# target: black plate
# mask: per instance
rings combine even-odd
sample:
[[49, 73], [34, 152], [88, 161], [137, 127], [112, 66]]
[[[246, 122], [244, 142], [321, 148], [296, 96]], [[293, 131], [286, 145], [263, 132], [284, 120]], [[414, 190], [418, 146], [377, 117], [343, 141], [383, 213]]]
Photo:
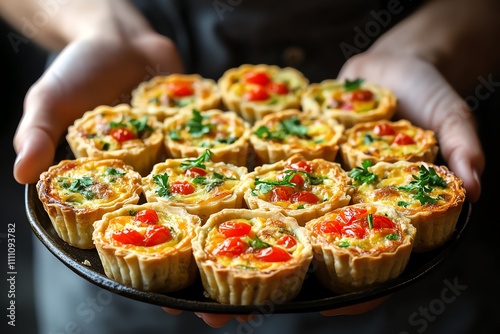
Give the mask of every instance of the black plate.
[[58, 237], [47, 214], [38, 198], [35, 185], [26, 185], [25, 200], [26, 209], [32, 230], [41, 241], [56, 257], [77, 274], [100, 287], [121, 295], [137, 300], [161, 306], [189, 311], [234, 314], [248, 314], [253, 312], [266, 313], [285, 313], [322, 311], [355, 304], [385, 296], [414, 283], [439, 265], [450, 255], [465, 229], [471, 217], [472, 205], [466, 201], [451, 239], [444, 245], [438, 249], [429, 252], [412, 254], [405, 270], [398, 278], [358, 292], [339, 295], [321, 287], [312, 272], [308, 273], [300, 293], [296, 299], [287, 303], [256, 306], [234, 306], [220, 304], [204, 297], [202, 284], [199, 279], [191, 286], [175, 293], [164, 294], [145, 292], [120, 284], [108, 278], [105, 274], [96, 250], [83, 250], [72, 247]]

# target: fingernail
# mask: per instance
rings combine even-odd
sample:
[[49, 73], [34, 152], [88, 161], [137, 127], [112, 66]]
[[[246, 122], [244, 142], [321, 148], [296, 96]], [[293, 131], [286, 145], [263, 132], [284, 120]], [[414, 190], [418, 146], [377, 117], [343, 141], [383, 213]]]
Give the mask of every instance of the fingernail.
[[193, 313], [199, 318], [202, 318], [202, 315], [196, 312]]
[[22, 153], [19, 153], [16, 157], [14, 164], [14, 166], [16, 166], [20, 163], [23, 158], [23, 157]]

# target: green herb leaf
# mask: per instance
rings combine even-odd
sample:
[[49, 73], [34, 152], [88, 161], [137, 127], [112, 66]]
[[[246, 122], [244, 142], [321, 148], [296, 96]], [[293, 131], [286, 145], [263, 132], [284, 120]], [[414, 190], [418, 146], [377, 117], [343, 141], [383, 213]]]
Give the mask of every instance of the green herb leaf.
[[74, 179], [69, 185], [66, 181], [61, 183], [61, 186], [65, 189], [71, 192], [78, 193], [85, 197], [88, 201], [94, 198], [95, 194], [89, 189], [93, 184], [93, 179], [87, 176], [82, 176], [84, 177]]
[[108, 167], [106, 170], [105, 174], [111, 176], [123, 176], [127, 173], [125, 172], [120, 170], [112, 167]]
[[272, 246], [271, 245], [263, 241], [257, 236], [255, 236], [255, 238], [250, 240], [249, 243], [251, 247], [255, 249], [259, 249], [264, 248]]
[[364, 81], [364, 79], [358, 78], [352, 81], [351, 81], [347, 79], [345, 80], [344, 87], [344, 91], [347, 92], [355, 90], [360, 88]]
[[308, 127], [302, 125], [300, 120], [297, 116], [292, 116], [292, 117], [282, 120], [279, 124], [276, 131], [272, 131], [266, 126], [262, 125], [254, 132], [259, 138], [267, 140], [274, 140], [283, 141], [287, 136], [294, 135], [300, 138], [310, 139], [310, 136], [307, 135]]
[[164, 174], [157, 174], [153, 176], [153, 182], [158, 186], [155, 190], [155, 193], [159, 195], [160, 197], [169, 198], [172, 196], [170, 190], [170, 186], [168, 181], [169, 177], [170, 176], [166, 173], [162, 173]]
[[367, 159], [362, 162], [362, 166], [360, 167], [358, 166], [352, 169], [349, 173], [349, 175], [357, 184], [370, 183], [376, 182], [378, 179], [377, 175], [368, 171], [368, 168], [372, 166], [372, 161]]
[[287, 186], [296, 187], [297, 185], [291, 181], [296, 174], [298, 174], [302, 176], [304, 180], [304, 186], [313, 185], [318, 185], [323, 183], [326, 177], [319, 177], [312, 174], [304, 171], [292, 170], [285, 170], [283, 179], [279, 181], [262, 181], [258, 178], [254, 181], [255, 189], [264, 194], [268, 193], [273, 187], [278, 186]]
[[385, 236], [385, 239], [390, 240], [399, 240], [399, 235], [397, 234], [389, 234]]
[[369, 213], [367, 218], [369, 227], [371, 230], [373, 227], [373, 214]]
[[205, 152], [196, 159], [185, 159], [185, 162], [180, 163], [180, 167], [184, 170], [191, 169], [189, 168], [197, 167], [202, 169], [206, 169], [206, 165], [203, 163], [206, 162], [211, 161], [213, 153], [208, 149], [206, 149]]
[[207, 186], [206, 187], [206, 192], [210, 192], [213, 188], [223, 185], [224, 181], [225, 180], [214, 178], [207, 178], [203, 176], [196, 176], [192, 181], [194, 184]]
[[419, 175], [412, 175], [413, 179], [409, 184], [402, 186], [398, 187], [399, 190], [401, 190], [414, 193], [413, 196], [416, 200], [420, 201], [422, 205], [435, 203], [443, 197], [439, 196], [434, 198], [428, 195], [436, 187], [447, 188], [447, 183], [443, 178], [439, 176], [433, 167], [427, 168], [422, 164], [419, 168]]
[[192, 137], [199, 138], [206, 134], [210, 132], [214, 124], [208, 123], [204, 123], [204, 119], [205, 120], [209, 119], [209, 116], [203, 116], [197, 109], [193, 109], [192, 113], [192, 117], [185, 125]]
[[344, 248], [351, 246], [349, 245], [351, 244], [347, 241], [343, 241], [339, 242], [338, 246]]

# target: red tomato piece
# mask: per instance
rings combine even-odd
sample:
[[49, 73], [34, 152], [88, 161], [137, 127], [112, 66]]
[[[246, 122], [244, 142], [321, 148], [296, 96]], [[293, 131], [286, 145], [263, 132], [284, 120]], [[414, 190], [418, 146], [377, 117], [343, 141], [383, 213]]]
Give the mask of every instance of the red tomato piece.
[[293, 163], [289, 166], [293, 169], [303, 171], [309, 173], [313, 172], [313, 168], [309, 162], [305, 161], [299, 161], [295, 163]]
[[282, 246], [286, 248], [290, 248], [295, 246], [297, 243], [297, 241], [293, 236], [286, 234], [282, 236], [276, 241], [276, 244]]
[[151, 224], [156, 224], [159, 220], [159, 218], [156, 211], [151, 209], [146, 209], [138, 212], [135, 216], [135, 220], [136, 220], [142, 223]]
[[342, 232], [342, 234], [347, 236], [354, 237], [360, 239], [364, 238], [366, 233], [366, 227], [368, 226], [367, 219], [365, 218], [358, 218], [343, 227]]
[[144, 239], [143, 235], [139, 232], [133, 229], [127, 228], [125, 228], [125, 229], [113, 232], [112, 237], [115, 240], [123, 244], [129, 244], [139, 246], [143, 244]]
[[268, 100], [270, 96], [266, 90], [263, 86], [254, 86], [247, 90], [244, 94], [244, 99], [250, 101], [263, 101]]
[[346, 225], [350, 223], [356, 219], [361, 218], [367, 216], [367, 210], [362, 208], [358, 208], [348, 207], [344, 209], [338, 214], [336, 219], [342, 223], [342, 224]]
[[327, 220], [327, 221], [320, 222], [322, 223], [316, 225], [316, 227], [318, 234], [326, 233], [331, 234], [342, 234], [342, 225], [339, 221], [335, 220]]
[[398, 133], [394, 139], [393, 143], [397, 145], [408, 145], [415, 144], [415, 142], [413, 138], [403, 133]]
[[214, 255], [218, 255], [234, 257], [239, 255], [243, 253], [248, 249], [249, 245], [238, 237], [229, 237], [216, 247], [214, 251]]
[[274, 188], [270, 191], [270, 195], [269, 200], [272, 202], [284, 201], [288, 201], [290, 198], [290, 196], [296, 191], [292, 188], [294, 187], [286, 186], [278, 186]]
[[245, 76], [245, 82], [258, 85], [263, 86], [267, 85], [271, 80], [269, 76], [264, 72], [258, 71], [254, 71], [256, 72], [248, 72]]
[[272, 82], [267, 85], [267, 87], [268, 91], [273, 94], [281, 95], [285, 95], [289, 93], [289, 89], [287, 85], [283, 83], [277, 82]]
[[393, 221], [389, 218], [385, 216], [379, 215], [373, 215], [373, 228], [380, 229], [387, 228], [391, 229], [395, 228], [395, 225]]
[[275, 247], [271, 246], [270, 247], [262, 248], [254, 252], [254, 256], [258, 259], [265, 262], [283, 262], [288, 261], [291, 257], [291, 256], [288, 252], [283, 249], [279, 247]]
[[376, 125], [373, 131], [375, 135], [381, 136], [390, 135], [394, 135], [395, 133], [395, 132], [392, 126], [388, 124], [379, 124], [377, 125]]
[[221, 223], [218, 227], [218, 231], [227, 237], [240, 237], [248, 235], [251, 230], [251, 226], [250, 225], [243, 222], [240, 222], [228, 221]]
[[137, 138], [137, 135], [131, 130], [126, 128], [118, 127], [119, 128], [114, 128], [110, 131], [110, 135], [116, 140], [121, 143], [125, 141], [131, 140]]
[[183, 195], [187, 195], [191, 194], [195, 191], [195, 187], [190, 183], [187, 181], [176, 181], [170, 185], [170, 189], [172, 193], [182, 194]]
[[[302, 187], [303, 186], [305, 181], [303, 177], [298, 173], [294, 173], [291, 179], [290, 178], [290, 183], [292, 183], [298, 187]], [[277, 181], [281, 181], [285, 178], [286, 174], [284, 172], [283, 174], [279, 174], [277, 177]]]
[[191, 83], [182, 81], [177, 81], [179, 82], [173, 82], [168, 84], [168, 89], [174, 97], [183, 97], [190, 96], [194, 94], [194, 89]]
[[197, 176], [206, 176], [207, 172], [203, 169], [198, 167], [193, 167], [189, 169], [188, 168], [185, 172], [185, 175], [189, 177], [194, 178]]
[[301, 191], [295, 193], [291, 195], [290, 200], [292, 203], [305, 202], [309, 204], [316, 204], [319, 202], [319, 198], [314, 194], [310, 192], [306, 191]]
[[374, 95], [370, 90], [363, 89], [359, 89], [351, 92], [350, 97], [351, 100], [354, 101], [369, 101], [373, 99]]
[[145, 234], [144, 241], [144, 246], [153, 246], [170, 241], [172, 238], [170, 231], [166, 226], [160, 225], [150, 225], [147, 229]]

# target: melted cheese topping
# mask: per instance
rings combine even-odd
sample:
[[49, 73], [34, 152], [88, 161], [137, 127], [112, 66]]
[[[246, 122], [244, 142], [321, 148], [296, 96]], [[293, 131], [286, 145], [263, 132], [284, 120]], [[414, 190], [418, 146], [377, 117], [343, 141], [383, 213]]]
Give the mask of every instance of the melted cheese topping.
[[[280, 247], [289, 253], [292, 257], [285, 263], [295, 262], [295, 258], [297, 258], [304, 248], [304, 246], [293, 232], [292, 228], [282, 221], [278, 220], [260, 217], [255, 217], [251, 219], [232, 219], [233, 222], [242, 222], [251, 225], [251, 230], [249, 234], [240, 238], [246, 243], [257, 237], [262, 241], [274, 247]], [[226, 240], [226, 237], [218, 231], [219, 224], [210, 230], [206, 238], [204, 250], [209, 255], [211, 260], [224, 267], [253, 270], [271, 270], [283, 267], [284, 262], [268, 262], [262, 261], [254, 256], [255, 249], [249, 247], [243, 254], [236, 256], [215, 255], [214, 252], [216, 248]], [[297, 242], [293, 247], [287, 248], [276, 245], [276, 241], [284, 235], [289, 235], [295, 238]]]
[[169, 241], [152, 246], [139, 246], [131, 244], [124, 244], [118, 241], [113, 238], [113, 233], [128, 229], [137, 231], [143, 235], [146, 233], [146, 229], [150, 225], [138, 223], [134, 218], [136, 212], [132, 211], [126, 215], [114, 217], [109, 220], [107, 227], [104, 233], [104, 238], [105, 242], [121, 248], [129, 249], [141, 253], [149, 254], [154, 253], [166, 253], [174, 251], [176, 245], [178, 245], [188, 234], [188, 223], [183, 217], [169, 213], [156, 210], [159, 220], [156, 224], [158, 225], [162, 225], [168, 228], [172, 237]]
[[207, 128], [207, 132], [199, 134], [192, 134], [192, 129], [187, 124], [193, 117], [193, 113], [185, 113], [184, 117], [178, 121], [167, 126], [167, 133], [175, 142], [180, 144], [211, 149], [216, 149], [226, 147], [232, 144], [242, 136], [246, 130], [244, 121], [232, 114], [220, 112], [202, 112], [203, 120], [201, 124]]
[[[308, 162], [312, 167], [311, 175], [316, 178], [322, 179], [321, 183], [316, 185], [305, 183], [303, 187], [299, 190], [312, 193], [318, 198], [319, 202], [314, 204], [301, 201], [293, 203], [289, 200], [283, 201], [273, 201], [272, 204], [284, 208], [294, 210], [306, 209], [319, 203], [330, 201], [335, 202], [339, 196], [343, 195], [343, 193], [345, 182], [344, 178], [339, 177], [341, 170], [338, 168], [332, 168], [332, 163], [318, 159]], [[259, 181], [275, 182], [280, 180], [285, 171], [293, 170], [292, 168], [286, 166], [284, 168], [272, 170], [262, 174], [256, 175]], [[255, 182], [252, 187], [252, 195], [256, 196], [265, 201], [270, 202], [270, 192], [264, 193], [257, 191]], [[297, 172], [300, 176], [301, 171], [297, 170]]]
[[422, 204], [415, 196], [415, 192], [402, 190], [400, 187], [409, 185], [419, 174], [419, 163], [408, 163], [403, 162], [395, 164], [378, 163], [370, 170], [377, 175], [378, 181], [373, 183], [368, 184], [364, 183], [356, 186], [356, 190], [352, 196], [354, 203], [365, 203], [376, 202], [390, 205], [408, 214], [413, 214], [425, 210], [433, 211], [441, 207], [447, 207], [456, 200], [457, 194], [461, 193], [455, 186], [456, 182], [452, 181], [458, 179], [451, 172], [447, 172], [438, 166], [427, 164], [426, 165], [434, 168], [438, 175], [446, 181], [447, 187], [434, 186], [426, 195], [437, 200], [435, 203]]
[[323, 222], [336, 221], [342, 209], [329, 213], [319, 219], [314, 220], [311, 224], [306, 225], [309, 232], [314, 243], [318, 243], [332, 246], [339, 249], [344, 249], [352, 253], [360, 255], [365, 255], [369, 254], [373, 255], [377, 255], [384, 252], [393, 252], [403, 243], [406, 233], [401, 224], [397, 222], [398, 218], [388, 212], [382, 211], [378, 212], [374, 206], [370, 213], [381, 215], [390, 219], [394, 224], [394, 228], [376, 228], [364, 227], [365, 235], [361, 238], [354, 235], [345, 235], [337, 233], [328, 233], [321, 231], [320, 227]]
[[[368, 89], [374, 94], [373, 99], [366, 101], [350, 101], [353, 109], [343, 109], [341, 107], [349, 92], [345, 92], [343, 82], [325, 82], [311, 91], [311, 98], [315, 100], [320, 106], [321, 110], [341, 109], [346, 112], [351, 112], [362, 113], [377, 108], [381, 98], [380, 94], [376, 90]], [[360, 89], [365, 89], [362, 85]]]
[[[194, 193], [183, 195], [185, 194], [172, 193], [168, 200], [179, 203], [203, 205], [215, 201], [219, 201], [232, 196], [237, 187], [239, 186], [241, 177], [246, 169], [244, 168], [222, 163], [216, 163], [208, 162], [204, 163], [206, 167], [206, 175], [197, 178], [187, 175], [185, 171], [180, 167], [181, 161], [174, 162], [172, 161], [168, 164], [157, 164], [147, 182], [150, 189], [158, 188], [153, 179], [154, 175], [159, 175], [165, 173], [169, 176], [168, 181], [170, 185], [176, 182], [187, 182], [195, 188]], [[199, 180], [198, 183], [195, 179]]]
[[129, 169], [125, 169], [123, 163], [112, 160], [103, 160], [99, 161], [92, 161], [84, 163], [68, 163], [55, 170], [51, 170], [51, 176], [48, 196], [54, 200], [63, 204], [79, 208], [96, 208], [119, 200], [127, 197], [132, 194], [134, 184], [140, 177], [133, 177], [131, 173], [136, 173]]
[[[206, 100], [211, 95], [215, 85], [212, 81], [195, 78], [186, 75], [185, 77], [174, 79], [168, 77], [151, 85], [146, 87], [143, 93], [143, 99], [148, 105], [155, 106], [163, 106], [173, 108], [196, 107], [198, 100]], [[172, 91], [171, 85], [176, 83], [182, 83], [182, 84], [192, 88], [194, 94], [183, 96], [175, 96], [173, 89]]]
[[[148, 141], [152, 132], [144, 130], [137, 134], [137, 129], [131, 124], [131, 120], [136, 118], [130, 114], [110, 110], [98, 113], [86, 114], [92, 117], [84, 118], [84, 121], [80, 123], [77, 129], [79, 136], [92, 146], [100, 150], [105, 151], [126, 150], [128, 149], [147, 146]], [[122, 123], [126, 129], [133, 132], [138, 137], [136, 138], [120, 142], [111, 135], [112, 128], [112, 123]], [[146, 123], [156, 131], [155, 120], [149, 116]]]

